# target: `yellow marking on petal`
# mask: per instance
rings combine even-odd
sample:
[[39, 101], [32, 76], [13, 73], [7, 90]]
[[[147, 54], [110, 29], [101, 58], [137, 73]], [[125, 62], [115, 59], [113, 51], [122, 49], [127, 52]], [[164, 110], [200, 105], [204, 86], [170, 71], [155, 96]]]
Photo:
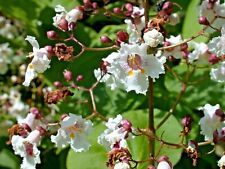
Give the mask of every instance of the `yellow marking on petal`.
[[29, 52], [28, 56], [27, 57], [31, 58], [35, 55], [34, 54], [33, 52]]
[[133, 76], [134, 74], [133, 70], [129, 70], [128, 73], [129, 76]]
[[73, 139], [74, 139], [75, 135], [74, 133], [70, 133], [70, 138]]
[[33, 65], [31, 63], [28, 65], [29, 69], [33, 69]]
[[143, 75], [145, 72], [145, 70], [144, 69], [140, 69], [140, 71]]

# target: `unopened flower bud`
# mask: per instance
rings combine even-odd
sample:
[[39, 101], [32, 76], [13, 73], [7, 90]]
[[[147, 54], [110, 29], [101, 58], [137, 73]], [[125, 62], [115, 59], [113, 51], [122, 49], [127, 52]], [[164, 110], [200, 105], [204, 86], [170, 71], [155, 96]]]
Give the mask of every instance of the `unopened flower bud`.
[[116, 39], [117, 45], [120, 45], [121, 42], [125, 42], [128, 41], [129, 37], [128, 33], [124, 31], [121, 31], [117, 32], [117, 41]]
[[100, 39], [102, 43], [109, 43], [113, 41], [107, 36], [101, 36]]
[[198, 21], [199, 23], [199, 24], [208, 26], [209, 24], [209, 22], [205, 16], [200, 16]]
[[219, 56], [218, 58], [216, 54], [211, 54], [208, 60], [210, 62], [208, 63], [214, 64], [218, 63], [220, 60]]
[[59, 81], [55, 81], [54, 84], [55, 87], [59, 88], [63, 86], [63, 84]]
[[64, 77], [67, 81], [71, 81], [73, 79], [73, 75], [71, 71], [65, 70], [63, 73]]
[[83, 0], [85, 10], [88, 10], [93, 8], [92, 4], [90, 0]]
[[68, 21], [64, 18], [62, 18], [59, 22], [58, 27], [63, 31], [68, 31]]
[[191, 127], [192, 119], [190, 115], [186, 115], [182, 120], [181, 122], [184, 127], [189, 127], [190, 128]]
[[125, 130], [123, 131], [131, 132], [132, 130], [132, 125], [130, 121], [126, 120], [122, 120], [121, 123], [121, 127]]
[[127, 3], [128, 4], [124, 4], [126, 5], [124, 6], [126, 10], [127, 8], [127, 11], [133, 11], [133, 5], [131, 3]]
[[54, 30], [49, 30], [51, 31], [47, 31], [46, 35], [47, 33], [47, 38], [51, 40], [53, 40], [57, 39], [58, 35], [57, 34]]
[[76, 81], [79, 82], [83, 80], [83, 75], [79, 75], [76, 77]]
[[95, 9], [97, 9], [98, 5], [97, 2], [93, 2], [92, 4], [92, 8]]
[[157, 169], [153, 166], [152, 165], [148, 166], [148, 168], [146, 169]]
[[170, 15], [173, 11], [173, 3], [169, 1], [167, 1], [163, 4], [162, 9], [163, 13], [167, 14], [165, 15]]
[[113, 12], [116, 14], [121, 14], [122, 10], [121, 12], [121, 8], [117, 7], [115, 7], [114, 9], [113, 7]]
[[225, 119], [225, 115], [223, 110], [219, 109], [218, 108], [215, 112], [215, 116], [216, 115], [221, 118], [221, 121], [224, 121]]

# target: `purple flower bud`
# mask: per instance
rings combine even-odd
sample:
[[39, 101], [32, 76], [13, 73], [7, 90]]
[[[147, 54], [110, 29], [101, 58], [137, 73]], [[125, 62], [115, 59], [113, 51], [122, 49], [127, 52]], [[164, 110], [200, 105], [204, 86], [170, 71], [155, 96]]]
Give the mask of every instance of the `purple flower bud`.
[[47, 38], [51, 40], [53, 40], [57, 39], [58, 35], [57, 34], [54, 30], [49, 30], [51, 31], [47, 31], [46, 35], [47, 33]]
[[225, 115], [223, 111], [224, 110], [218, 109], [215, 111], [215, 115], [216, 115], [221, 118], [221, 121], [224, 121], [225, 119]]
[[97, 2], [93, 2], [92, 5], [93, 9], [97, 9], [98, 5]]
[[114, 9], [113, 7], [113, 12], [116, 14], [121, 14], [122, 10], [121, 12], [121, 8], [117, 7], [115, 7]]
[[169, 1], [167, 1], [163, 4], [162, 9], [163, 13], [166, 15], [170, 15], [173, 11], [173, 3]]
[[67, 81], [71, 81], [73, 79], [73, 75], [71, 71], [65, 70], [63, 73], [64, 77]]
[[102, 43], [109, 43], [113, 41], [107, 36], [101, 36], [100, 39]]
[[220, 57], [219, 59], [216, 54], [211, 54], [208, 60], [210, 62], [208, 63], [214, 64], [218, 63], [220, 61]]
[[79, 82], [83, 80], [83, 75], [79, 75], [76, 77], [76, 81]]
[[131, 132], [132, 130], [132, 125], [130, 121], [126, 120], [122, 120], [121, 123], [121, 127], [125, 130], [123, 131]]
[[190, 115], [186, 115], [182, 120], [181, 122], [184, 127], [192, 128], [191, 127], [192, 121], [192, 117]]
[[55, 81], [54, 84], [55, 87], [59, 88], [63, 87], [63, 84], [59, 81]]
[[209, 22], [205, 16], [200, 16], [198, 21], [199, 23], [199, 24], [208, 26], [209, 24]]
[[128, 4], [124, 4], [126, 5], [124, 6], [126, 10], [127, 8], [127, 11], [131, 11], [132, 13], [133, 9], [133, 5], [131, 3], [126, 3]]
[[188, 45], [189, 44], [185, 43], [181, 45], [181, 50], [184, 51], [188, 49]]
[[153, 166], [152, 165], [148, 166], [148, 168], [146, 169], [157, 169]]
[[120, 31], [118, 32], [117, 33], [117, 40], [116, 41], [118, 46], [120, 46], [121, 41], [122, 42], [124, 42], [128, 41], [129, 37], [128, 33], [124, 31]]

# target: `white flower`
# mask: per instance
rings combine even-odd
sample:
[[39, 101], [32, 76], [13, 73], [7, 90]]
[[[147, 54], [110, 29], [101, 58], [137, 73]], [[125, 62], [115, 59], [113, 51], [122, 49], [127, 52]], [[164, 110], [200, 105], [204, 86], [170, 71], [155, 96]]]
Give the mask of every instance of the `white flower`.
[[225, 26], [224, 24], [221, 30], [221, 36], [213, 38], [208, 44], [209, 51], [216, 54], [218, 56], [224, 55], [225, 53], [225, 49], [224, 45], [225, 41]]
[[[135, 43], [140, 40], [141, 35], [141, 31], [144, 29], [145, 25], [145, 17], [143, 16], [144, 12], [144, 8], [139, 8], [134, 6], [133, 9], [132, 16], [131, 14], [132, 20], [130, 19], [125, 19], [125, 21], [124, 21], [127, 25], [127, 31], [129, 35], [129, 42], [131, 43]], [[138, 17], [136, 16], [137, 14], [138, 16]], [[141, 16], [143, 17], [140, 17]]]
[[[68, 25], [73, 22], [74, 23], [76, 23], [78, 19], [81, 19], [83, 15], [83, 13], [78, 9], [73, 9], [68, 12], [66, 10], [63, 6], [59, 5], [58, 4], [55, 8], [55, 12], [57, 13], [56, 16], [53, 17], [53, 25], [57, 27], [59, 26], [61, 19], [65, 18], [68, 23]], [[67, 28], [70, 30], [70, 27]]]
[[143, 37], [146, 44], [150, 46], [151, 47], [156, 47], [163, 42], [164, 38], [161, 32], [159, 32], [155, 29], [152, 30], [147, 32], [145, 32]]
[[65, 18], [68, 22], [69, 23], [73, 22], [76, 23], [78, 19], [82, 18], [82, 12], [78, 9], [73, 9], [67, 13], [65, 17]]
[[[120, 80], [117, 79], [122, 76], [126, 77], [125, 76], [124, 73], [119, 71], [121, 70], [118, 62], [117, 64], [116, 62], [119, 58], [120, 57], [119, 53], [115, 52], [112, 52], [108, 57], [103, 59], [103, 61], [109, 63], [107, 64], [111, 65], [106, 67], [107, 70], [106, 74], [105, 73], [103, 77], [103, 73], [100, 69], [94, 70], [94, 74], [98, 81], [99, 79], [101, 83], [102, 82], [105, 82], [107, 86], [109, 86], [113, 91], [116, 88], [121, 87], [122, 85], [120, 81]], [[117, 72], [116, 75], [120, 76], [118, 77], [114, 77], [116, 76], [108, 73], [107, 72]]]
[[[168, 51], [169, 50], [164, 51], [164, 55], [167, 56], [172, 56], [177, 59], [181, 59], [182, 57], [181, 48], [182, 47], [178, 46], [176, 47], [175, 47]], [[182, 39], [181, 35], [177, 35], [179, 36], [170, 36], [170, 38], [165, 40], [167, 41], [165, 42], [169, 42], [171, 46], [172, 45], [175, 45], [180, 43], [181, 41], [182, 43]]]
[[210, 74], [211, 79], [218, 82], [225, 82], [225, 61], [223, 62], [221, 62], [219, 67], [217, 68], [212, 68]]
[[225, 156], [224, 154], [218, 162], [218, 166], [221, 168], [219, 169], [223, 169], [225, 166]]
[[208, 46], [204, 43], [199, 43], [191, 41], [188, 45], [193, 46], [194, 50], [188, 55], [188, 61], [189, 63], [193, 63], [195, 61], [202, 62], [207, 61], [208, 64], [208, 58], [210, 54], [208, 52]]
[[27, 40], [33, 47], [33, 53], [30, 55], [28, 56], [33, 57], [33, 58], [31, 62], [28, 66], [25, 75], [25, 81], [23, 83], [24, 86], [29, 86], [32, 79], [33, 80], [37, 75], [37, 73], [43, 73], [46, 69], [50, 67], [50, 60], [48, 58], [48, 53], [46, 49], [44, 48], [39, 48], [39, 45], [35, 37], [29, 36], [27, 36], [25, 40]]
[[114, 169], [130, 169], [131, 168], [129, 164], [125, 162], [120, 162], [116, 164], [115, 163]]
[[40, 133], [38, 130], [34, 130], [29, 134], [27, 138], [24, 138], [20, 136], [16, 135], [13, 136], [11, 141], [12, 143], [13, 149], [16, 155], [19, 155], [24, 158], [23, 159], [21, 166], [21, 169], [36, 169], [36, 164], [39, 164], [40, 162], [40, 152], [37, 148], [38, 143], [39, 144], [41, 136], [40, 137]]
[[216, 106], [209, 105], [211, 104], [207, 104], [203, 107], [199, 109], [204, 111], [204, 117], [201, 118], [199, 122], [201, 130], [201, 134], [205, 136], [205, 141], [211, 140], [212, 142], [213, 138], [213, 132], [218, 129], [219, 129], [224, 125], [222, 121], [221, 120], [221, 116], [215, 112], [220, 108], [219, 104], [214, 105]]
[[[220, 5], [220, 1], [215, 2], [213, 8], [211, 9], [208, 8], [208, 0], [204, 0], [201, 5], [200, 8], [200, 16], [205, 16], [211, 25], [211, 26], [215, 28], [220, 29], [224, 23], [224, 22], [223, 18], [216, 18], [215, 20], [213, 19], [217, 16], [220, 16], [225, 17], [225, 3], [221, 4]], [[207, 31], [211, 32], [216, 30], [209, 28], [208, 27]], [[213, 20], [213, 23], [211, 23], [212, 22]]]
[[58, 132], [56, 136], [51, 136], [51, 141], [56, 144], [57, 147], [64, 147], [68, 144], [70, 144], [71, 148], [76, 152], [80, 152], [88, 150], [90, 146], [90, 144], [86, 139], [86, 138], [90, 132], [92, 127], [92, 124], [90, 120], [86, 120], [84, 119], [80, 116], [73, 114], [70, 113], [69, 116], [65, 117], [60, 123], [61, 127], [62, 128], [58, 129]]
[[107, 128], [98, 138], [98, 143], [105, 146], [107, 149], [111, 149], [115, 147], [115, 146], [119, 148], [123, 147], [126, 148], [127, 146], [127, 144], [125, 138], [127, 134], [127, 131], [126, 131], [120, 126], [122, 121], [123, 120], [121, 115], [117, 115], [117, 117], [113, 119], [114, 118], [109, 118], [108, 122], [105, 124]]
[[161, 161], [160, 163], [159, 161], [159, 165], [158, 163], [157, 169], [172, 169], [168, 162], [166, 161]]
[[[147, 90], [148, 86], [148, 76], [149, 76], [154, 79], [159, 78], [160, 74], [164, 73], [164, 68], [163, 64], [164, 64], [166, 60], [165, 57], [160, 57], [162, 58], [149, 54], [147, 54], [147, 47], [149, 47], [145, 44], [138, 45], [136, 44], [131, 45], [123, 43], [122, 43], [120, 49], [117, 54], [115, 53], [111, 55], [109, 55], [110, 59], [108, 60], [114, 60], [109, 65], [107, 70], [108, 74], [112, 76], [112, 79], [107, 78], [105, 81], [108, 82], [112, 89], [115, 86], [124, 86], [127, 92], [133, 90], [137, 93], [140, 93], [145, 94]], [[110, 57], [114, 57], [113, 59]], [[108, 58], [104, 59], [107, 60]]]

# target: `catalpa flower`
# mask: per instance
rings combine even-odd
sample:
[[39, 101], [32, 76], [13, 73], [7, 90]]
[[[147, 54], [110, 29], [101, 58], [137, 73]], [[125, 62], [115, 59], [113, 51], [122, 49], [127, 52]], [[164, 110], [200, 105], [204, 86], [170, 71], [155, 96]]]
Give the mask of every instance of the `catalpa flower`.
[[58, 132], [56, 136], [51, 136], [51, 141], [56, 144], [57, 147], [62, 147], [62, 148], [66, 147], [67, 144], [70, 144], [71, 148], [76, 152], [80, 152], [88, 150], [90, 146], [90, 144], [86, 139], [91, 130], [92, 126], [92, 122], [90, 120], [86, 120], [84, 119], [80, 116], [73, 114], [70, 113], [68, 116], [64, 117], [62, 121], [60, 123], [61, 128], [57, 130], [59, 131]]
[[219, 104], [214, 105], [216, 106], [209, 105], [211, 104], [207, 104], [203, 107], [199, 109], [204, 111], [204, 117], [201, 118], [199, 123], [200, 125], [201, 130], [201, 134], [205, 136], [205, 141], [211, 140], [212, 142], [213, 138], [213, 134], [215, 130], [220, 129], [225, 125], [224, 121], [224, 114], [220, 108]]
[[225, 61], [221, 62], [219, 66], [216, 68], [212, 68], [210, 74], [211, 79], [218, 82], [225, 82], [225, 62], [223, 62]]
[[118, 148], [122, 148], [120, 147], [126, 148], [127, 146], [126, 140], [125, 140], [128, 136], [129, 132], [133, 131], [132, 130], [131, 126], [132, 126], [130, 122], [126, 120], [123, 120], [122, 116], [121, 115], [117, 115], [117, 117], [113, 119], [114, 118], [109, 118], [108, 122], [104, 125], [108, 128], [98, 137], [98, 143], [105, 146], [105, 147], [109, 149]]
[[143, 16], [144, 14], [144, 8], [140, 8], [135, 6], [133, 6], [133, 10], [131, 15], [131, 19], [125, 19], [125, 23], [127, 24], [127, 31], [129, 35], [129, 42], [131, 43], [135, 43], [140, 40], [141, 35], [141, 31], [144, 29], [145, 25], [145, 17]]
[[21, 169], [36, 169], [36, 164], [39, 164], [40, 162], [40, 152], [37, 148], [37, 145], [39, 145], [41, 137], [41, 132], [38, 130], [34, 130], [26, 137], [28, 138], [24, 138], [18, 135], [16, 135], [12, 136], [12, 140], [11, 140], [13, 148], [14, 151], [16, 155], [19, 155], [24, 158], [23, 159], [21, 166]]
[[[211, 26], [215, 28], [220, 29], [224, 23], [224, 22], [223, 18], [216, 17], [219, 16], [225, 17], [225, 3], [220, 4], [220, 1], [214, 2], [213, 5], [212, 4], [210, 8], [210, 4], [209, 0], [204, 0], [200, 6], [200, 11], [199, 9], [200, 15], [201, 16], [205, 16], [209, 22]], [[206, 30], [211, 32], [214, 31], [216, 30], [209, 27], [209, 28]]]
[[[147, 54], [147, 47], [149, 47], [145, 44], [137, 45], [139, 44], [134, 44], [130, 45], [128, 44], [122, 43], [119, 51], [108, 56], [111, 59], [104, 59], [107, 60], [111, 60], [108, 67], [107, 68], [107, 72], [112, 78], [107, 77], [109, 78], [102, 80], [108, 83], [109, 81], [109, 86], [123, 86], [127, 92], [134, 90], [136, 93], [140, 93], [145, 94], [147, 90], [148, 86], [148, 78], [149, 76], [154, 79], [159, 78], [159, 74], [165, 73], [164, 72], [164, 68], [163, 64], [167, 61], [165, 57], [158, 57], [154, 55], [150, 54]], [[96, 78], [99, 79], [99, 77]]]
[[37, 73], [43, 73], [46, 69], [50, 67], [50, 60], [48, 58], [48, 53], [46, 49], [44, 48], [39, 48], [39, 45], [35, 37], [29, 36], [27, 36], [25, 40], [27, 40], [33, 47], [33, 52], [29, 54], [29, 57], [33, 57], [32, 61], [28, 65], [25, 75], [25, 81], [23, 83], [24, 86], [29, 86], [31, 81], [37, 76]]
[[225, 39], [225, 26], [223, 26], [221, 30], [221, 36], [213, 38], [208, 44], [209, 51], [216, 54], [218, 56], [224, 55], [225, 53], [225, 45], [224, 47]]

